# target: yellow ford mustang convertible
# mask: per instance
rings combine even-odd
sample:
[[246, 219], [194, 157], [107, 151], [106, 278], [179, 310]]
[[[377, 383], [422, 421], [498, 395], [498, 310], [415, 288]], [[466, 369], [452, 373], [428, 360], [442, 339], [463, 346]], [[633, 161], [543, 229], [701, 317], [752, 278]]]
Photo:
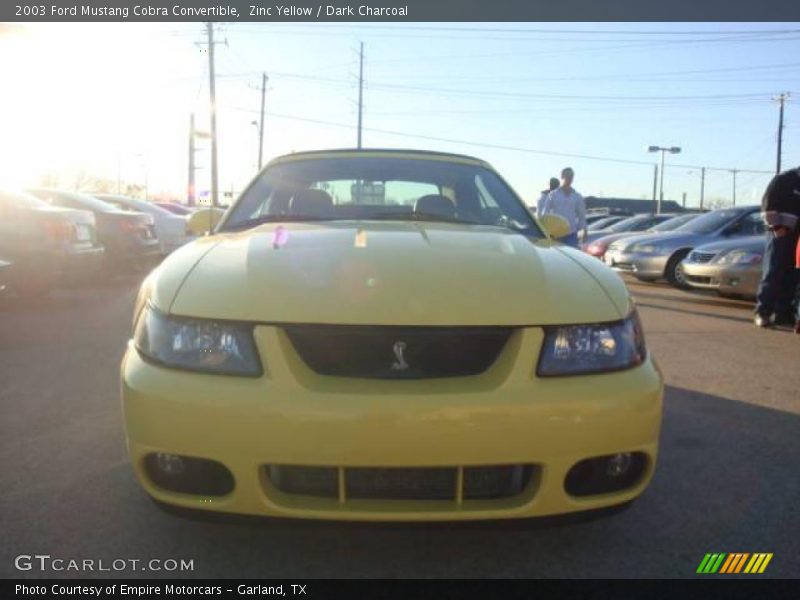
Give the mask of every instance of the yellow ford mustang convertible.
[[121, 367], [123, 408], [130, 456], [140, 485], [161, 505], [258, 515], [351, 520], [440, 520], [532, 517], [626, 505], [641, 494], [651, 479], [656, 462], [664, 380], [647, 350], [635, 307], [621, 278], [597, 260], [550, 239], [564, 233], [560, 219], [536, 221], [516, 194], [487, 163], [470, 157], [417, 151], [345, 150], [290, 154], [267, 164], [209, 234], [171, 254], [143, 283], [135, 305], [134, 332]]

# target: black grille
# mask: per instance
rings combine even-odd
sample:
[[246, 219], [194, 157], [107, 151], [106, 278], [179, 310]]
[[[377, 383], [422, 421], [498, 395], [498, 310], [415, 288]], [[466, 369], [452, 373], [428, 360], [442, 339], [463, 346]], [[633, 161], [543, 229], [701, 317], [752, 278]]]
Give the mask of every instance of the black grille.
[[686, 280], [693, 283], [702, 284], [711, 284], [712, 282], [711, 277], [704, 276], [700, 276], [686, 275]]
[[453, 500], [456, 495], [457, 472], [452, 468], [347, 468], [346, 473], [346, 492], [348, 498], [369, 499], [440, 500]]
[[[458, 495], [458, 467], [394, 467], [390, 468], [350, 467], [344, 469], [344, 485], [343, 496], [348, 499], [399, 500], [442, 500], [455, 501]], [[534, 472], [534, 467], [525, 465], [464, 467], [462, 495], [464, 500], [482, 500], [508, 498], [520, 494], [529, 483]], [[274, 486], [283, 493], [326, 498], [339, 498], [338, 467], [269, 466], [265, 468], [266, 474]]]
[[716, 253], [702, 252], [695, 251], [690, 254], [690, 261], [697, 263], [707, 263], [711, 261], [716, 255]]
[[466, 376], [481, 374], [494, 363], [512, 332], [511, 328], [491, 327], [430, 327], [302, 325], [285, 327], [285, 331], [302, 360], [317, 374], [345, 377], [394, 379], [398, 378], [413, 379]]

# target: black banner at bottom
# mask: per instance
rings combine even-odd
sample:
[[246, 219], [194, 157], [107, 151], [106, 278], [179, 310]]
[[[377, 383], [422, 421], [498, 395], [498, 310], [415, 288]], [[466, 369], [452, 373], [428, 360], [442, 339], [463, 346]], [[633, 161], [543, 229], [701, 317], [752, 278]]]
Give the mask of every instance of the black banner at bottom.
[[175, 600], [189, 598], [214, 598], [222, 600], [245, 598], [290, 598], [294, 600], [361, 599], [379, 600], [396, 598], [402, 600], [439, 597], [449, 600], [458, 598], [539, 600], [564, 597], [577, 600], [585, 598], [611, 598], [615, 599], [666, 597], [706, 597], [724, 594], [725, 600], [784, 599], [800, 597], [800, 582], [796, 580], [756, 580], [746, 579], [684, 580], [457, 580], [237, 580], [233, 579], [211, 580], [127, 580], [117, 579], [77, 580], [4, 580], [0, 589], [0, 598], [6, 600], [11, 598], [82, 599], [154, 599]]

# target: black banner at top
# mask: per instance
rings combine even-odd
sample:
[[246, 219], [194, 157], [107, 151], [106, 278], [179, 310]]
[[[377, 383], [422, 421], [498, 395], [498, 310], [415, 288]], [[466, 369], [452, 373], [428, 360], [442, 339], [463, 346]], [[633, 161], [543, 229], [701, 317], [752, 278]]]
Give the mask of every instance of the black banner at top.
[[570, 22], [657, 22], [661, 21], [684, 22], [718, 21], [733, 22], [763, 22], [800, 21], [800, 2], [789, 0], [634, 0], [218, 0], [3, 0], [0, 4], [0, 21], [51, 22], [165, 21], [286, 22], [466, 22]]

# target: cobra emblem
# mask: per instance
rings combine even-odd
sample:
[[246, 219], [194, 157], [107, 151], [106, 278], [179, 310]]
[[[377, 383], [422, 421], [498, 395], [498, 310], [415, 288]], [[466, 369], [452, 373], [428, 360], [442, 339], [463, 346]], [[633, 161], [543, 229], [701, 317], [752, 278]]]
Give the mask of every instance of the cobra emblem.
[[397, 341], [393, 346], [393, 350], [395, 357], [395, 362], [391, 365], [392, 370], [405, 370], [409, 368], [409, 365], [405, 362], [404, 353], [406, 349], [407, 345], [404, 341]]

